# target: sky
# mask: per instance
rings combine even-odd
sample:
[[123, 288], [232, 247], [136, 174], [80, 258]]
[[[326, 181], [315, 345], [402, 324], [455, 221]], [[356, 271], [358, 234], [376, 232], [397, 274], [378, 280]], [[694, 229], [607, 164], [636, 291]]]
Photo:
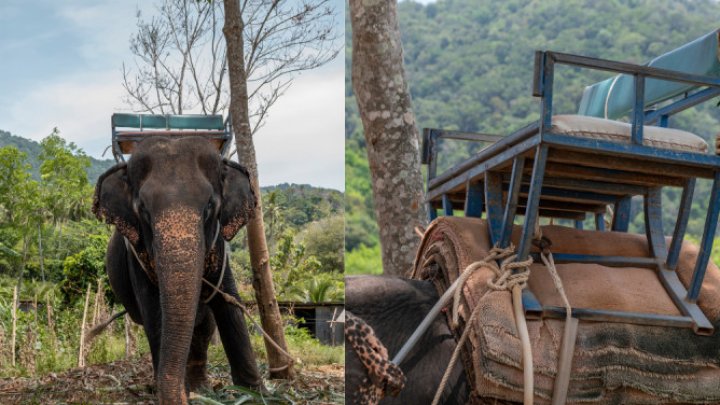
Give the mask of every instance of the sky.
[[[129, 39], [136, 29], [136, 14], [139, 8], [145, 18], [155, 13], [157, 1], [67, 0], [63, 1], [47, 0], [34, 1], [31, 8], [24, 0], [2, 0], [0, 4], [0, 128], [19, 136], [39, 141], [57, 127], [64, 138], [75, 143], [90, 155], [99, 158], [111, 141], [110, 117], [115, 112], [129, 112], [132, 108], [123, 102], [122, 64], [133, 65], [133, 57], [129, 49]], [[338, 58], [317, 70], [306, 72], [296, 78], [292, 86], [270, 110], [266, 125], [254, 136], [261, 184], [298, 183], [344, 190], [344, 65], [342, 51]], [[344, 0], [332, 0], [337, 9], [338, 47], [342, 47]]]

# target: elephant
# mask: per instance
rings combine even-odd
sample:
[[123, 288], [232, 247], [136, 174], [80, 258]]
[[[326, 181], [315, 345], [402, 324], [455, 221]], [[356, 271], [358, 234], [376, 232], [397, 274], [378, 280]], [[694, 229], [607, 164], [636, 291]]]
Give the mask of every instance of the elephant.
[[[390, 359], [395, 355], [439, 298], [436, 289], [430, 281], [416, 280], [386, 276], [348, 276], [346, 280], [346, 296], [345, 305], [346, 311], [363, 320], [374, 329], [375, 334], [387, 349]], [[431, 404], [456, 345], [456, 341], [443, 316], [439, 316], [402, 363], [399, 365], [406, 377], [406, 385], [396, 397], [387, 396], [379, 403], [388, 405], [393, 404]], [[345, 352], [346, 358], [346, 403], [359, 405], [363, 402], [357, 396], [367, 376], [366, 370], [346, 338]], [[449, 404], [466, 404], [470, 398], [470, 386], [461, 362], [457, 362], [451, 373], [440, 403]]]
[[216, 326], [229, 362], [233, 384], [260, 389], [262, 382], [250, 343], [249, 334], [241, 310], [225, 301], [219, 293], [211, 296], [213, 289], [204, 280], [239, 300], [236, 285], [225, 256], [225, 244], [253, 217], [257, 204], [257, 196], [246, 169], [238, 164], [222, 158], [214, 145], [205, 138], [189, 137], [149, 137], [138, 142], [130, 159], [107, 170], [97, 181], [93, 203], [93, 214], [115, 227], [109, 242], [106, 257], [106, 267], [112, 290], [133, 321], [142, 325], [149, 341], [159, 404], [187, 404], [188, 390], [193, 390], [207, 383], [207, 348]]

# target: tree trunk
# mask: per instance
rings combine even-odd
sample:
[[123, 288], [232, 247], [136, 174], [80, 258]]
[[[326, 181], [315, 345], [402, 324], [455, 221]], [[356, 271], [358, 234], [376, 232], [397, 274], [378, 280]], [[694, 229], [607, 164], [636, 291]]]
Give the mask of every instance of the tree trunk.
[[414, 228], [425, 224], [426, 218], [422, 175], [420, 169], [419, 137], [403, 67], [403, 55], [397, 18], [397, 5], [395, 1], [372, 1], [350, 0], [350, 13], [352, 28], [352, 83], [363, 125], [372, 182], [376, 217], [379, 225], [384, 274], [405, 275], [412, 268], [418, 241]]
[[[253, 285], [263, 328], [282, 349], [287, 350], [280, 314], [275, 295], [264, 228], [261, 199], [256, 158], [249, 119], [247, 78], [244, 61], [243, 21], [238, 0], [224, 0], [225, 18], [224, 34], [226, 39], [230, 90], [230, 112], [235, 135], [237, 152], [240, 163], [248, 169], [252, 186], [257, 194], [258, 200], [254, 218], [247, 224], [248, 245], [253, 273]], [[271, 378], [292, 378], [294, 374], [292, 365], [287, 358], [269, 343], [265, 342]]]

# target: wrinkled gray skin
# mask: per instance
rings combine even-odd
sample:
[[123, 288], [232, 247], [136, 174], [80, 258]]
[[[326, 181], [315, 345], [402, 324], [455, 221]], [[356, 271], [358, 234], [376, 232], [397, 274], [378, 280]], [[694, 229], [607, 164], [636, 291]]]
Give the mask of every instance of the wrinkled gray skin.
[[[207, 383], [206, 369], [208, 344], [216, 325], [230, 364], [233, 384], [257, 388], [261, 383], [242, 312], [224, 301], [218, 293], [207, 305], [201, 300], [209, 296], [210, 288], [201, 282], [203, 276], [214, 284], [219, 281], [225, 240], [230, 240], [251, 217], [256, 201], [246, 170], [235, 163], [223, 161], [214, 146], [206, 140], [197, 138], [149, 138], [139, 143], [127, 164], [119, 164], [110, 169], [99, 178], [96, 188], [93, 210], [98, 217], [114, 225], [116, 229], [108, 246], [106, 265], [112, 289], [133, 320], [143, 326], [149, 341], [160, 404], [187, 404], [187, 389], [195, 389]], [[221, 285], [221, 290], [240, 299], [228, 264]], [[127, 250], [123, 236], [128, 239], [143, 261], [149, 261], [155, 282], [145, 273], [132, 253]], [[220, 229], [218, 237], [214, 239], [218, 225]]]
[[[397, 277], [373, 276], [346, 277], [346, 309], [361, 318], [373, 328], [377, 336], [386, 347], [391, 360], [439, 298], [435, 288], [429, 281], [410, 280]], [[400, 366], [407, 379], [406, 386], [397, 397], [386, 397], [380, 404], [430, 404], [452, 355], [456, 342], [441, 313]], [[359, 404], [354, 395], [362, 381], [367, 375], [355, 352], [346, 340], [346, 404]], [[453, 370], [443, 395], [441, 403], [450, 404], [465, 404], [469, 399], [469, 390], [467, 380], [462, 364], [458, 361]]]

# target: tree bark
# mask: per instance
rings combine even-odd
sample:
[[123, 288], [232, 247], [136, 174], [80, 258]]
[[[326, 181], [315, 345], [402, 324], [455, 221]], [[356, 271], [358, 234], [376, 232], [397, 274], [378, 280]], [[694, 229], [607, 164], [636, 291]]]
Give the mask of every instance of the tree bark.
[[423, 180], [420, 168], [419, 138], [403, 65], [403, 55], [397, 18], [397, 5], [395, 1], [381, 0], [349, 0], [352, 31], [352, 84], [363, 125], [372, 183], [376, 217], [379, 225], [384, 274], [405, 275], [412, 268], [416, 249], [419, 241], [414, 228], [425, 224], [427, 216], [424, 202]]
[[[251, 184], [257, 194], [258, 202], [254, 217], [247, 225], [248, 244], [253, 275], [253, 285], [263, 328], [282, 349], [287, 350], [281, 317], [275, 294], [269, 262], [269, 254], [265, 237], [257, 164], [249, 117], [247, 78], [244, 55], [243, 22], [238, 0], [224, 0], [225, 20], [223, 31], [226, 39], [230, 90], [230, 112], [235, 135], [237, 151], [239, 160], [249, 171]], [[294, 371], [289, 359], [266, 341], [265, 345], [268, 357], [271, 378], [279, 378], [288, 379], [293, 377]]]

